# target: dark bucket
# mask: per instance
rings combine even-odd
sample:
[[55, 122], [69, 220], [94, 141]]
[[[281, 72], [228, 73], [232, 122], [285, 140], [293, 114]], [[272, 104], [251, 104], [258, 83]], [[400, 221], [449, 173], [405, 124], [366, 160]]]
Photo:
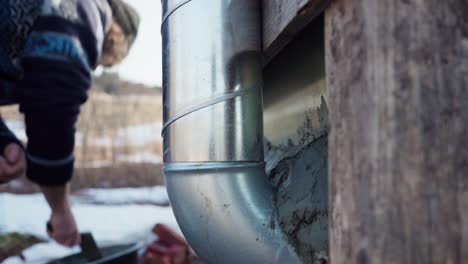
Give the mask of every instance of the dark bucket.
[[129, 244], [127, 245], [120, 245], [105, 247], [100, 248], [101, 252], [103, 256], [102, 258], [92, 262], [88, 262], [84, 256], [81, 253], [73, 255], [57, 260], [46, 263], [49, 264], [138, 264], [138, 252], [143, 246], [136, 244]]

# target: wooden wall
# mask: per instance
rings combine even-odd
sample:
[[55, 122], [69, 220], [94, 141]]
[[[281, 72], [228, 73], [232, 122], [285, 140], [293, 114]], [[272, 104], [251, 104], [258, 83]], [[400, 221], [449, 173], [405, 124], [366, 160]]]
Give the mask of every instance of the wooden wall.
[[409, 263], [413, 264], [468, 263], [468, 2], [464, 0], [398, 0], [386, 1], [364, 0], [337, 0], [327, 9], [325, 27], [327, 87], [331, 129], [329, 140], [330, 247], [332, 263]]
[[323, 11], [330, 1], [331, 0], [262, 0], [263, 20], [263, 39], [264, 59], [265, 65], [274, 57], [291, 41], [295, 38], [297, 34], [309, 24], [315, 18]]

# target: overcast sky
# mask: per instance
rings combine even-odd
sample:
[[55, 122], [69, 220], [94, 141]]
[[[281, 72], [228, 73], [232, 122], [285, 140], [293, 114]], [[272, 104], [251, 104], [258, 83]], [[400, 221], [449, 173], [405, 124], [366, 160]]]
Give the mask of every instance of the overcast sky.
[[137, 9], [141, 17], [141, 23], [138, 37], [129, 55], [123, 63], [111, 70], [117, 71], [122, 78], [131, 81], [141, 83], [152, 86], [160, 86], [162, 82], [161, 36], [160, 32], [161, 14], [161, 0], [125, 0]]

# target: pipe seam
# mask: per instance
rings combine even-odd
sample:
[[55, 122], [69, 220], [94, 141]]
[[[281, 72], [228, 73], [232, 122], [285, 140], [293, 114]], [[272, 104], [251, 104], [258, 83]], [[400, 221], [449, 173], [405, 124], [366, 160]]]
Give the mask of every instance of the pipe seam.
[[170, 9], [162, 19], [161, 26], [161, 31], [162, 33], [162, 28], [164, 25], [167, 19], [178, 9], [188, 3], [192, 1], [193, 0], [187, 0], [180, 3], [171, 10]]
[[202, 171], [211, 170], [226, 169], [249, 168], [263, 166], [266, 164], [262, 161], [244, 161], [240, 162], [236, 161], [234, 162], [215, 162], [193, 163], [168, 163], [164, 164], [164, 170], [168, 172], [174, 172], [181, 171], [185, 172], [190, 171]]
[[243, 95], [247, 93], [250, 89], [248, 88], [244, 88], [233, 92], [223, 94], [219, 96], [208, 100], [199, 104], [197, 104], [191, 107], [187, 108], [174, 116], [164, 123], [161, 133], [163, 135], [166, 129], [173, 123], [179, 119], [192, 113], [219, 103], [234, 99], [235, 98]]

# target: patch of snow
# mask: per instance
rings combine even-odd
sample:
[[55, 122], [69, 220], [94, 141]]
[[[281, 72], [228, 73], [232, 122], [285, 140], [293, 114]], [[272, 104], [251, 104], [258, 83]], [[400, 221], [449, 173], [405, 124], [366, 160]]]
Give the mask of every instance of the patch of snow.
[[24, 142], [28, 139], [27, 138], [25, 131], [25, 127], [24, 122], [23, 120], [9, 119], [8, 120], [4, 120], [4, 121], [6, 125], [16, 136], [19, 140]]
[[117, 161], [123, 162], [136, 163], [140, 163], [144, 162], [149, 163], [154, 163], [159, 164], [163, 161], [161, 156], [150, 152], [139, 152], [141, 153], [129, 154], [123, 154], [117, 155]]
[[[118, 129], [115, 139], [107, 137], [96, 138], [93, 143], [97, 146], [107, 147], [110, 146], [118, 146], [129, 145], [142, 146], [146, 144], [161, 141], [161, 135], [162, 123], [156, 122], [130, 126], [121, 128]], [[27, 137], [25, 131], [25, 125], [23, 120], [7, 119], [9, 120], [4, 120], [9, 129], [23, 142], [27, 142]], [[78, 146], [82, 144], [83, 139], [82, 135], [78, 130], [75, 135], [75, 144]]]
[[120, 146], [127, 145], [138, 146], [142, 146], [151, 143], [161, 141], [161, 135], [162, 123], [158, 122], [156, 123], [150, 123], [130, 126], [118, 129], [117, 132], [116, 137], [113, 139], [106, 137], [97, 138], [93, 143], [98, 146]]
[[[147, 163], [160, 164], [164, 161], [161, 156], [150, 152], [139, 152], [141, 153], [127, 154], [119, 154], [115, 157], [117, 162], [133, 163]], [[74, 165], [78, 168], [101, 168], [110, 167], [115, 164], [110, 160], [95, 160], [93, 161], [88, 161], [83, 164], [83, 162], [79, 162]]]
[[94, 145], [102, 147], [109, 147], [113, 146], [113, 142], [111, 138], [107, 137], [101, 137], [99, 138], [98, 138], [93, 141], [93, 145]]
[[131, 126], [124, 128], [119, 129], [117, 135], [120, 137], [128, 137], [132, 143], [139, 144], [145, 144], [149, 142], [152, 142], [156, 140], [161, 140], [162, 123], [159, 122], [155, 123], [151, 123]]
[[[152, 238], [151, 229], [157, 223], [164, 223], [180, 232], [170, 207], [162, 207], [151, 205], [128, 204], [122, 205], [95, 205], [83, 203], [78, 195], [71, 198], [73, 212], [76, 218], [80, 231], [92, 232], [99, 246], [146, 241]], [[48, 239], [45, 224], [49, 218], [50, 212], [45, 200], [40, 194], [24, 195], [7, 194], [0, 194], [0, 232], [17, 232], [31, 234], [44, 239]], [[151, 198], [155, 201], [167, 200], [167, 194], [163, 186], [152, 188], [131, 188], [108, 190], [92, 189], [84, 192], [98, 200], [105, 200], [114, 202], [145, 199]], [[28, 263], [41, 264], [53, 259], [69, 255], [75, 253], [78, 249], [68, 249], [62, 247], [51, 241], [49, 243], [39, 244], [24, 251]], [[6, 264], [24, 263], [15, 256], [6, 260]]]
[[75, 133], [75, 146], [82, 146], [83, 144], [83, 136], [81, 132], [77, 131]]
[[23, 251], [23, 255], [26, 261], [25, 262], [18, 257], [11, 257], [5, 260], [2, 264], [38, 264], [45, 263], [51, 260], [58, 259], [65, 257], [69, 255], [79, 253], [80, 251], [79, 247], [75, 247], [71, 249], [63, 247], [58, 244], [54, 242], [50, 242], [48, 243], [43, 243], [37, 244]]
[[75, 164], [75, 167], [78, 168], [100, 168], [111, 167], [113, 164], [113, 162], [109, 160], [95, 160], [93, 161], [88, 161], [83, 164], [82, 162], [79, 162]]
[[89, 202], [104, 204], [140, 204], [144, 203], [161, 204], [168, 204], [169, 200], [165, 186], [154, 186], [156, 187], [138, 188], [127, 188], [105, 189], [88, 189], [79, 193], [73, 197], [78, 202], [84, 203]]

